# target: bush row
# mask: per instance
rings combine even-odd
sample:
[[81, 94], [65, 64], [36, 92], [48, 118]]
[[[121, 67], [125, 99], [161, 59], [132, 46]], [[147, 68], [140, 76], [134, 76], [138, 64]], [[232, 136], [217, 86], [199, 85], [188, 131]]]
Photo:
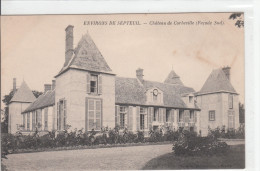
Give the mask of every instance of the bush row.
[[1, 145], [2, 151], [2, 158], [9, 153], [7, 152], [14, 151], [20, 149], [28, 149], [49, 148], [62, 147], [77, 146], [81, 146], [88, 145], [86, 146], [105, 144], [103, 145], [110, 144], [117, 144], [134, 143], [155, 142], [172, 141], [177, 140], [179, 135], [179, 131], [173, 131], [169, 129], [164, 133], [160, 130], [154, 131], [151, 130], [148, 137], [145, 137], [143, 131], [139, 131], [136, 133], [131, 132], [126, 129], [122, 130], [119, 130], [119, 126], [113, 129], [104, 128], [100, 133], [93, 131], [86, 133], [81, 129], [81, 130], [68, 131], [68, 129], [60, 132], [54, 131], [48, 132], [40, 137], [40, 132], [36, 131], [31, 135], [24, 135], [19, 132], [15, 135], [9, 134], [2, 134], [1, 140], [2, 146]]
[[242, 123], [238, 129], [226, 129], [225, 126], [220, 127], [222, 128], [217, 127], [216, 129], [210, 129], [210, 127], [208, 132], [209, 136], [212, 136], [216, 138], [220, 138], [235, 139], [245, 139], [245, 125], [243, 124]]

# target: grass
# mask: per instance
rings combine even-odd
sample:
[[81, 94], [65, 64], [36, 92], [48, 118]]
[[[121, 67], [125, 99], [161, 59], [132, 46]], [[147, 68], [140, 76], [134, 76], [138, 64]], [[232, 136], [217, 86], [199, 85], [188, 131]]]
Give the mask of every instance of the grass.
[[164, 170], [179, 169], [177, 170], [186, 169], [241, 169], [245, 168], [245, 146], [243, 145], [234, 145], [236, 146], [231, 146], [231, 150], [228, 154], [224, 155], [207, 157], [209, 156], [177, 156], [172, 153], [170, 153], [160, 156], [149, 161], [142, 169], [147, 170]]

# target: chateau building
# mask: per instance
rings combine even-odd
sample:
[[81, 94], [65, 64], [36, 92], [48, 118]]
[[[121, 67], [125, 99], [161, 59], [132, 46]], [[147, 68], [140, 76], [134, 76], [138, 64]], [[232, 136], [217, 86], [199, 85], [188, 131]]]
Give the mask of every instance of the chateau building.
[[[102, 128], [113, 128], [118, 125], [120, 129], [126, 128], [130, 131], [144, 131], [147, 135], [149, 131], [167, 127], [175, 131], [180, 128], [201, 133], [203, 136], [208, 134], [208, 127], [213, 128], [220, 127], [224, 125], [228, 128], [239, 128], [238, 94], [234, 89], [230, 82], [230, 68], [228, 67], [213, 70], [205, 83], [198, 93], [192, 88], [185, 86], [178, 75], [172, 70], [164, 82], [158, 82], [145, 80], [143, 70], [140, 68], [136, 70], [136, 78], [130, 78], [118, 77], [109, 66], [88, 33], [83, 36], [75, 48], [73, 46], [73, 26], [69, 25], [66, 29], [66, 43], [65, 59], [63, 67], [57, 75], [51, 85], [45, 84], [45, 93], [36, 99], [25, 83], [19, 88], [11, 101], [23, 106], [17, 110], [15, 106], [10, 103], [9, 108], [10, 125], [9, 133], [15, 133], [20, 125], [23, 133], [29, 133], [35, 131], [37, 126], [39, 131], [63, 130], [69, 125], [74, 129], [79, 129], [101, 131]], [[17, 100], [21, 94], [27, 94], [22, 98]]]

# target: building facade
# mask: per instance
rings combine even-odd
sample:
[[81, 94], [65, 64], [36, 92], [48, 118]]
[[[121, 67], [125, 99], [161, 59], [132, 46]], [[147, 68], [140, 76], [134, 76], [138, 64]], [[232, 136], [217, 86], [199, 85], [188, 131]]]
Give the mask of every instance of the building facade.
[[18, 122], [24, 125], [24, 132], [31, 132], [37, 129], [41, 131], [62, 130], [67, 129], [69, 125], [71, 129], [83, 129], [86, 131], [101, 131], [102, 128], [113, 128], [117, 126], [121, 129], [127, 129], [134, 132], [139, 131], [144, 131], [147, 135], [150, 130], [155, 130], [160, 129], [165, 130], [169, 128], [173, 130], [184, 129], [197, 132], [207, 136], [208, 131], [208, 127], [213, 128], [220, 127], [224, 125], [230, 128], [236, 128], [239, 126], [238, 99], [238, 95], [230, 83], [230, 68], [217, 69], [212, 72], [202, 88], [198, 93], [192, 88], [185, 86], [178, 75], [172, 70], [164, 82], [158, 82], [145, 80], [143, 69], [136, 69], [136, 78], [129, 78], [119, 77], [114, 74], [95, 44], [89, 34], [85, 34], [74, 49], [73, 44], [73, 26], [69, 25], [65, 30], [66, 36], [66, 45], [64, 65], [58, 74], [56, 75], [52, 85], [45, 86], [48, 90], [42, 95], [35, 100], [31, 101], [28, 106], [21, 111], [16, 112], [24, 119]]

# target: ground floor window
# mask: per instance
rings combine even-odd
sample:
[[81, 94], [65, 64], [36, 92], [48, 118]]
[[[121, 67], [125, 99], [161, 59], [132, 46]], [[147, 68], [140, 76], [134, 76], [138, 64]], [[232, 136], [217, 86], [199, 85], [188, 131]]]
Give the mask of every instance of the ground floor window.
[[32, 113], [32, 130], [34, 131], [36, 128], [36, 114], [34, 110]]
[[153, 121], [158, 121], [159, 112], [159, 108], [155, 108], [154, 111], [153, 117]]
[[93, 130], [97, 131], [101, 130], [101, 126], [102, 126], [101, 122], [102, 116], [102, 103], [101, 99], [87, 99], [87, 122], [86, 128], [88, 131], [92, 131]]
[[65, 99], [61, 99], [61, 101], [60, 99], [58, 103], [57, 101], [57, 128], [58, 130], [62, 130], [66, 129], [66, 116], [67, 118], [66, 114], [67, 115], [66, 111], [67, 113], [66, 107], [67, 109], [66, 101]]
[[141, 107], [140, 110], [140, 129], [142, 130], [146, 129], [147, 125], [146, 123], [147, 121], [147, 108]]
[[25, 131], [26, 125], [26, 114], [23, 114], [23, 128]]
[[166, 122], [170, 122], [170, 118], [172, 117], [170, 117], [171, 111], [172, 110], [167, 109], [166, 112]]
[[41, 130], [42, 126], [42, 113], [41, 109], [40, 109], [36, 111], [36, 126], [38, 130]]
[[235, 127], [235, 120], [234, 111], [228, 111], [228, 128], [230, 129], [234, 129]]
[[184, 122], [184, 111], [183, 110], [179, 110], [179, 122]]
[[209, 121], [215, 121], [215, 110], [211, 110], [210, 112], [209, 110]]
[[27, 113], [27, 130], [30, 130], [30, 113]]
[[194, 127], [190, 127], [190, 132], [194, 132]]
[[44, 109], [44, 130], [48, 130], [48, 107]]
[[127, 109], [127, 107], [125, 106], [120, 106], [120, 128], [125, 128], [126, 124]]

